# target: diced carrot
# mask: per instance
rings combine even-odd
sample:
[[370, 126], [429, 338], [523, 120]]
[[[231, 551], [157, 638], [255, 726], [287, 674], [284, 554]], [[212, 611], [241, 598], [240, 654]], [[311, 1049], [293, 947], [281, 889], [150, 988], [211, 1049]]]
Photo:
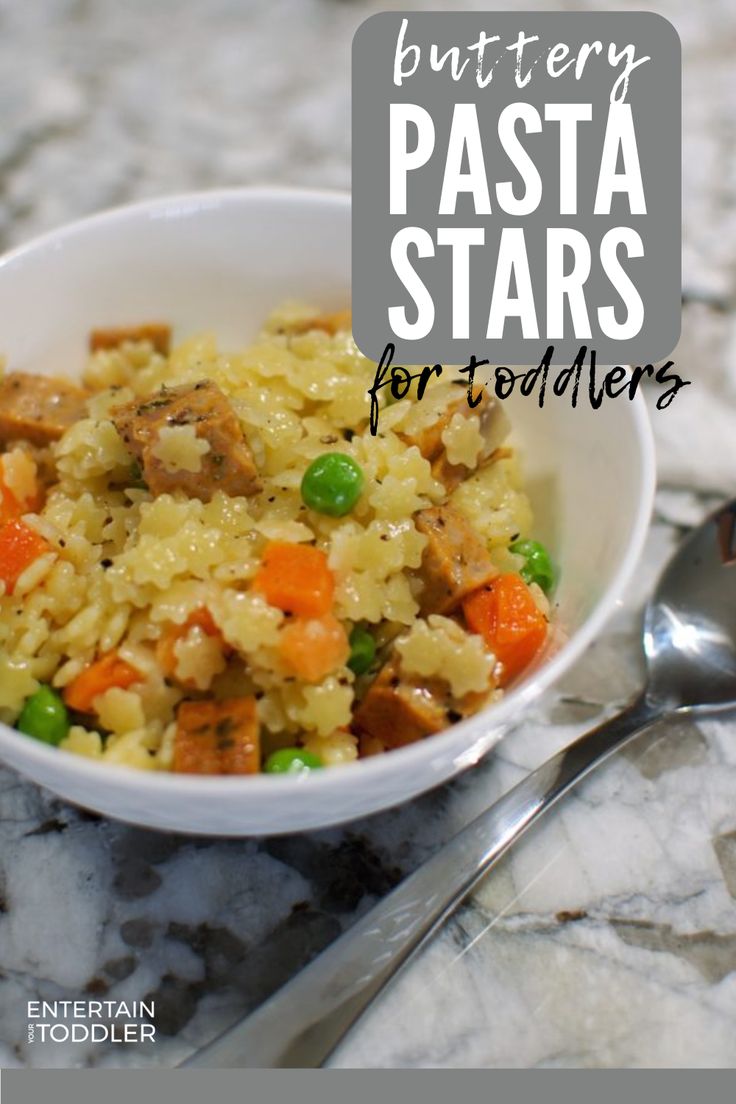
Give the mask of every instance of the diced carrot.
[[201, 606], [194, 610], [187, 619], [186, 624], [186, 628], [197, 627], [202, 629], [206, 634], [211, 636], [218, 635], [220, 631], [209, 609], [205, 606]]
[[8, 522], [21, 516], [23, 509], [20, 503], [12, 492], [4, 484], [0, 482], [0, 525], [4, 525]]
[[64, 700], [69, 707], [80, 712], [87, 713], [94, 712], [94, 700], [111, 688], [125, 689], [142, 680], [140, 672], [118, 655], [117, 651], [112, 651], [91, 664], [66, 686], [63, 692]]
[[[176, 648], [177, 643], [186, 636], [191, 629], [196, 627], [201, 629], [208, 636], [221, 636], [220, 631], [213, 618], [208, 608], [203, 606], [195, 609], [182, 625], [170, 624], [163, 632], [156, 645], [156, 655], [159, 666], [165, 677], [171, 677], [175, 675], [177, 663]], [[223, 640], [223, 652], [231, 652], [230, 648]], [[185, 680], [184, 685], [189, 685], [189, 680]]]
[[177, 665], [177, 658], [175, 648], [187, 631], [185, 626], [173, 626], [163, 632], [156, 644], [155, 650], [158, 663], [164, 677], [169, 678], [173, 676]]
[[522, 672], [543, 645], [547, 634], [547, 620], [536, 604], [526, 583], [515, 573], [502, 574], [469, 596], [463, 603], [463, 611], [468, 628], [484, 637], [485, 643], [502, 665], [501, 686], [505, 685]]
[[345, 664], [350, 654], [350, 647], [344, 627], [331, 612], [318, 619], [296, 619], [288, 624], [281, 630], [279, 640], [279, 652], [282, 659], [291, 672], [304, 681], [312, 683], [317, 682], [332, 671]]
[[253, 581], [253, 588], [264, 597], [269, 604], [288, 612], [306, 618], [319, 618], [331, 610], [334, 592], [334, 577], [328, 565], [326, 554], [314, 546], [275, 541], [266, 546], [262, 564]]
[[28, 566], [53, 547], [41, 536], [18, 518], [8, 522], [0, 528], [0, 580], [4, 582], [6, 593], [12, 594], [19, 578]]
[[260, 744], [256, 702], [253, 696], [221, 700], [184, 701], [178, 709], [172, 768], [176, 772], [203, 774], [252, 774], [260, 771]]
[[191, 628], [196, 627], [201, 628], [207, 635], [214, 636], [219, 634], [219, 630], [207, 607], [197, 607], [182, 624], [171, 623], [166, 626], [156, 646], [156, 653], [159, 664], [165, 675], [171, 674], [176, 666], [176, 659], [174, 648], [177, 642], [188, 633]]

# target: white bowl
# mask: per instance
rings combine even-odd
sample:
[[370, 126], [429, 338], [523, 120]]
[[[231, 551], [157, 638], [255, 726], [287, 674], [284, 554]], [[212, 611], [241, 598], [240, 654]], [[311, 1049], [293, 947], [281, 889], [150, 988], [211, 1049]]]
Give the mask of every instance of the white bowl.
[[[521, 447], [540, 534], [548, 541], [562, 570], [557, 618], [569, 637], [563, 647], [497, 704], [441, 734], [395, 752], [303, 778], [270, 776], [217, 778], [143, 772], [104, 765], [53, 749], [0, 724], [0, 755], [8, 765], [70, 801], [115, 818], [155, 828], [215, 835], [265, 835], [326, 826], [391, 807], [435, 786], [475, 763], [524, 713], [530, 702], [562, 675], [583, 652], [614, 608], [637, 562], [649, 521], [654, 485], [653, 444], [644, 402], [619, 399], [594, 412], [584, 400], [575, 408], [551, 397], [541, 412], [533, 398], [511, 400], [507, 406]], [[50, 233], [0, 259], [0, 349], [13, 369], [74, 375], [84, 360], [87, 333], [93, 325], [134, 323], [153, 318], [172, 321], [178, 335], [213, 329], [225, 344], [248, 342], [267, 313], [282, 300], [296, 297], [329, 308], [345, 304], [350, 285], [350, 209], [348, 196], [297, 190], [243, 189], [156, 199], [99, 215]]]

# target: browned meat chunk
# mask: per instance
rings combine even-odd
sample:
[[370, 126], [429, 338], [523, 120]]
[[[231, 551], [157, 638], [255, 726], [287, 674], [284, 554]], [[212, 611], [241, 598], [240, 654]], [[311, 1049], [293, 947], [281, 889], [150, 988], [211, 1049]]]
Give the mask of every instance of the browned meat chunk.
[[[116, 408], [111, 413], [111, 417], [128, 449], [142, 464], [144, 478], [154, 495], [178, 490], [208, 502], [218, 489], [232, 496], [251, 495], [261, 489], [254, 460], [235, 413], [226, 397], [213, 382], [205, 380], [195, 384], [187, 384], [171, 388], [164, 388], [151, 398], [135, 401]], [[197, 437], [208, 442], [209, 450], [200, 457], [200, 471], [170, 470], [155, 453], [162, 429], [192, 425]]]
[[474, 713], [480, 708], [487, 695], [482, 693], [472, 693], [459, 700], [453, 698], [446, 683], [436, 678], [421, 678], [402, 674], [398, 657], [394, 654], [380, 671], [355, 710], [351, 727], [359, 739], [359, 753], [363, 757], [381, 753], [415, 742], [440, 731]]
[[255, 698], [244, 697], [218, 701], [208, 700], [183, 702], [178, 709], [172, 769], [176, 772], [203, 774], [251, 774], [260, 772], [260, 740]]
[[410, 744], [440, 731], [458, 717], [451, 712], [447, 686], [435, 680], [425, 680], [421, 685], [399, 674], [398, 661], [394, 658], [383, 667], [359, 704], [354, 714], [352, 727], [359, 737], [361, 755], [368, 755]]
[[85, 405], [89, 393], [65, 381], [53, 378], [19, 372], [6, 374], [0, 381], [0, 444], [22, 439], [36, 445], [43, 446], [59, 439], [67, 429], [86, 414]]
[[[451, 491], [467, 477], [471, 469], [462, 464], [450, 464], [441, 436], [457, 413], [464, 417], [477, 419], [484, 442], [484, 447], [478, 459], [478, 465], [484, 463], [504, 439], [507, 429], [507, 421], [499, 403], [482, 387], [479, 401], [473, 409], [469, 406], [465, 391], [437, 410], [435, 419], [416, 432], [401, 435], [409, 445], [416, 445], [424, 458], [428, 460], [432, 466], [433, 475]], [[422, 402], [431, 403], [432, 398], [429, 392]]]
[[424, 584], [419, 600], [422, 614], [450, 612], [469, 594], [487, 583], [498, 574], [485, 546], [462, 514], [451, 506], [438, 506], [418, 512], [415, 517], [416, 528], [428, 538], [419, 572]]
[[170, 350], [171, 328], [168, 324], [150, 323], [132, 327], [127, 327], [96, 329], [91, 332], [89, 339], [89, 347], [91, 352], [115, 348], [127, 342], [150, 342], [154, 349], [164, 356], [168, 356]]

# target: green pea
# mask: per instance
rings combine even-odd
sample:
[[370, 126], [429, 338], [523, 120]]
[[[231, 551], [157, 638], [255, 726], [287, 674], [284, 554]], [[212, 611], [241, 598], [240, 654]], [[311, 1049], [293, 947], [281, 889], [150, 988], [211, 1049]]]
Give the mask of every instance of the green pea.
[[350, 655], [346, 665], [357, 675], [362, 675], [369, 670], [375, 658], [376, 652], [376, 643], [371, 633], [361, 626], [356, 625], [349, 636], [350, 650]]
[[17, 728], [20, 732], [51, 745], [56, 746], [67, 736], [70, 726], [67, 710], [60, 696], [48, 686], [42, 685], [35, 693], [26, 700], [17, 722]]
[[526, 562], [519, 573], [527, 584], [536, 583], [547, 593], [552, 589], [555, 583], [555, 571], [549, 553], [541, 542], [533, 540], [521, 540], [510, 544], [510, 552], [523, 556]]
[[298, 747], [281, 748], [270, 754], [266, 760], [263, 768], [265, 773], [288, 774], [307, 774], [316, 769], [324, 767], [322, 761], [318, 756]]
[[345, 454], [337, 452], [328, 452], [316, 458], [306, 469], [301, 484], [302, 500], [307, 507], [319, 513], [334, 517], [342, 517], [351, 511], [358, 501], [363, 487], [364, 479], [362, 470], [353, 458]]

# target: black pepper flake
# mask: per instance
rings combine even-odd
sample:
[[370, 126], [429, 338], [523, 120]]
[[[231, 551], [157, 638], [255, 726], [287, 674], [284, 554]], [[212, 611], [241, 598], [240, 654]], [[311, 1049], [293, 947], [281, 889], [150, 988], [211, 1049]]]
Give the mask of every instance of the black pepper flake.
[[182, 426], [187, 424], [189, 416], [188, 412], [182, 411], [174, 415], [171, 414], [166, 417], [166, 423], [170, 426]]
[[462, 714], [452, 708], [447, 711], [447, 718], [449, 722], [453, 724], [459, 722], [462, 718]]
[[112, 566], [113, 560], [109, 558], [105, 558], [100, 561], [102, 568], [106, 570]]
[[215, 730], [218, 738], [223, 739], [230, 735], [234, 726], [234, 720], [230, 717], [225, 717], [217, 722]]
[[156, 398], [138, 406], [136, 412], [137, 416], [143, 416], [149, 412], [166, 407], [170, 404], [170, 398]]

